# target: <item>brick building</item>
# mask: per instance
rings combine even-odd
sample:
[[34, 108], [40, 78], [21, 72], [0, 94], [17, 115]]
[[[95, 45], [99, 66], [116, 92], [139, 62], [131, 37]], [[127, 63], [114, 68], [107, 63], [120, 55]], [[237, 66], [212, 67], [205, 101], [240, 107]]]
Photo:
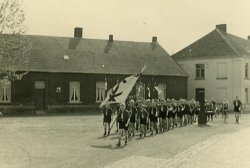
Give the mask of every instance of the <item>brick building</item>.
[[[161, 47], [157, 41], [157, 37], [153, 37], [151, 42], [139, 42], [119, 41], [113, 40], [113, 35], [109, 35], [108, 40], [90, 39], [82, 38], [82, 28], [74, 28], [74, 37], [62, 37], [40, 36], [33, 35], [29, 36], [32, 40], [32, 48], [27, 65], [19, 71], [26, 71], [29, 73], [20, 80], [5, 83], [7, 84], [0, 89], [0, 107], [5, 113], [17, 110], [21, 113], [35, 111], [55, 112], [58, 111], [80, 111], [84, 108], [91, 107], [98, 107], [98, 104], [105, 98], [106, 84], [108, 89], [115, 85], [117, 81], [132, 74], [139, 73], [141, 69], [144, 65], [149, 66], [139, 79], [131, 94], [143, 98], [145, 97], [145, 91], [148, 86], [152, 92], [154, 85], [158, 85], [163, 90], [161, 98], [187, 98], [187, 74], [176, 64], [165, 50]], [[142, 92], [138, 93], [138, 87], [142, 88]]]

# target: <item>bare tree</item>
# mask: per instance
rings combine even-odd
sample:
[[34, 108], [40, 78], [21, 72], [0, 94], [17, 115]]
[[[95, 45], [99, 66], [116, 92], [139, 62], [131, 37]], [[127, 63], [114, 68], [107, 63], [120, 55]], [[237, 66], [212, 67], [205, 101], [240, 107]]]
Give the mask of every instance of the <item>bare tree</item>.
[[27, 72], [25, 72], [26, 66], [27, 65], [31, 47], [31, 41], [28, 36], [23, 35], [27, 31], [27, 27], [24, 24], [25, 16], [23, 8], [23, 0], [0, 0], [0, 79], [15, 80], [21, 79]]

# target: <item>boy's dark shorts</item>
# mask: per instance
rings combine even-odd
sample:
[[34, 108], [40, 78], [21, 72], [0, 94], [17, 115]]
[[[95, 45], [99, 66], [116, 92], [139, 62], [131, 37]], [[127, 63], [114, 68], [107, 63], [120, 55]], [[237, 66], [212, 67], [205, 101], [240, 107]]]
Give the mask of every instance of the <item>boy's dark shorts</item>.
[[128, 131], [128, 127], [125, 126], [127, 122], [128, 121], [124, 122], [126, 121], [120, 121], [119, 124], [119, 129], [125, 129], [123, 130]]

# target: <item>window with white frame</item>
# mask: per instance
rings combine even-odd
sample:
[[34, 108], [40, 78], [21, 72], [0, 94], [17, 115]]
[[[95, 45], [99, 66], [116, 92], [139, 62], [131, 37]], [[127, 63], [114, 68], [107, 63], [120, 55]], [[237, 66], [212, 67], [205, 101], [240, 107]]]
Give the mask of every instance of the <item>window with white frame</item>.
[[217, 79], [226, 79], [227, 77], [227, 63], [217, 63]]
[[3, 79], [5, 80], [0, 80], [0, 102], [4, 103], [8, 103], [11, 102], [11, 82], [9, 80]]
[[141, 82], [140, 82], [136, 84], [136, 98], [139, 99], [143, 99], [144, 101], [145, 97], [145, 83]]
[[196, 79], [205, 79], [205, 68], [204, 64], [196, 64]]
[[159, 83], [158, 86], [158, 91], [157, 89], [158, 93], [158, 99], [161, 100], [165, 100], [166, 98], [166, 83]]
[[71, 81], [69, 84], [70, 92], [69, 90], [70, 94], [68, 95], [70, 95], [69, 100], [70, 98], [70, 103], [75, 103], [80, 102], [80, 82], [76, 81]]
[[245, 63], [245, 78], [248, 79], [249, 77], [249, 67], [248, 63]]
[[96, 102], [100, 102], [104, 100], [106, 97], [106, 95], [105, 82], [96, 82]]

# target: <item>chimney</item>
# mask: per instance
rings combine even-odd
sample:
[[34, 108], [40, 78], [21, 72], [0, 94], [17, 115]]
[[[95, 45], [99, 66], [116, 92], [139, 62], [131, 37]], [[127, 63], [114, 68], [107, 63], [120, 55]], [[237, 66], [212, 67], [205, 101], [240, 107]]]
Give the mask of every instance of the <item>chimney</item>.
[[77, 38], [82, 38], [82, 28], [78, 27], [77, 27], [75, 28], [74, 29], [74, 37]]
[[152, 38], [152, 42], [157, 42], [157, 37], [155, 36], [153, 37]]
[[250, 40], [250, 35], [246, 38], [249, 40]]
[[220, 30], [222, 32], [227, 33], [227, 25], [225, 24], [218, 24], [220, 25], [216, 25], [216, 29]]
[[109, 36], [109, 42], [113, 42], [113, 35], [111, 33]]

